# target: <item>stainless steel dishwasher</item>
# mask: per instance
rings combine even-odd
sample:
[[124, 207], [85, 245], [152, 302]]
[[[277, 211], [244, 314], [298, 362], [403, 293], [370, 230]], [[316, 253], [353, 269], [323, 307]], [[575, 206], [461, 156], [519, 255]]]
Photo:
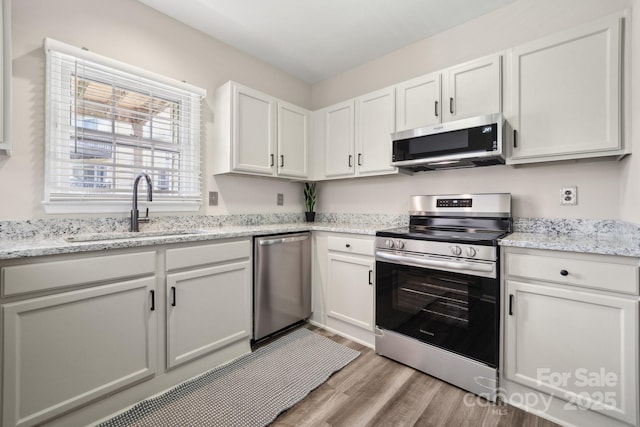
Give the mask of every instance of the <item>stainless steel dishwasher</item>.
[[257, 341], [284, 329], [310, 317], [311, 313], [311, 237], [309, 231], [300, 233], [259, 236], [254, 238], [254, 309], [253, 340]]

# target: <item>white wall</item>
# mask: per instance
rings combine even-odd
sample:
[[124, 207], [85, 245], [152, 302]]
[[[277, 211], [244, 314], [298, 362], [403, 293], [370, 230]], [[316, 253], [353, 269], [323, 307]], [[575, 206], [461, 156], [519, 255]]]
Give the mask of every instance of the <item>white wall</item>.
[[[541, 165], [521, 167], [497, 166], [469, 169], [421, 172], [410, 176], [376, 177], [320, 183], [318, 187], [318, 210], [332, 212], [354, 212], [407, 213], [409, 196], [415, 194], [434, 194], [503, 192], [512, 193], [514, 216], [521, 217], [576, 218], [617, 218], [619, 194], [617, 185], [606, 185], [618, 182], [620, 164], [615, 162], [601, 163], [568, 164], [560, 167], [556, 165]], [[560, 186], [578, 185], [578, 206], [560, 206]]]
[[[204, 148], [204, 160], [213, 155], [208, 147], [212, 129], [213, 91], [230, 78], [304, 107], [315, 109], [420, 75], [491, 53], [638, 4], [639, 0], [523, 0], [397, 51], [311, 87], [307, 84], [159, 13], [134, 0], [59, 0], [53, 1], [13, 0], [13, 126], [14, 157], [0, 159], [0, 220], [46, 217], [40, 203], [43, 197], [44, 141], [44, 56], [42, 40], [50, 37], [206, 88], [208, 92], [205, 109], [206, 134]], [[468, 170], [425, 172], [410, 176], [379, 177], [324, 182], [319, 185], [318, 210], [340, 212], [374, 212], [405, 213], [409, 194], [506, 191], [514, 194], [514, 213], [518, 216], [603, 218], [621, 218], [640, 223], [640, 158], [637, 154], [621, 162], [600, 162], [549, 164], [514, 168], [500, 166]], [[206, 159], [203, 166], [204, 195], [209, 191], [220, 191], [220, 206], [216, 208], [203, 207], [201, 213], [216, 214], [270, 212], [299, 212], [303, 210], [300, 184], [284, 180], [233, 176], [213, 177], [208, 171]], [[578, 185], [579, 206], [560, 207], [559, 188], [563, 185]], [[632, 36], [633, 80], [640, 81], [640, 30]], [[633, 125], [639, 129], [640, 109], [634, 104]], [[284, 193], [285, 206], [276, 207], [276, 193]], [[640, 92], [638, 84], [626, 92], [639, 100]], [[639, 130], [633, 133], [636, 151], [640, 151]], [[633, 13], [633, 20], [640, 23], [640, 6]]]
[[[268, 179], [227, 177], [218, 180], [210, 174], [206, 159], [213, 154], [209, 151], [213, 117], [212, 111], [214, 90], [228, 80], [232, 79], [301, 106], [309, 108], [312, 100], [310, 85], [163, 15], [135, 0], [60, 0], [52, 1], [30, 0], [13, 0], [13, 138], [14, 154], [11, 158], [0, 157], [0, 220], [46, 217], [41, 204], [43, 197], [44, 141], [44, 110], [45, 58], [42, 46], [44, 37], [50, 37], [72, 45], [85, 47], [92, 51], [207, 89], [208, 93], [205, 103], [205, 131], [202, 174], [205, 184], [203, 193], [213, 190], [219, 191], [221, 204], [216, 208], [203, 207], [201, 213], [215, 214], [269, 212], [303, 212], [301, 184]], [[285, 205], [281, 207], [276, 206], [276, 193], [284, 193]]]
[[[407, 177], [354, 179], [320, 183], [318, 209], [322, 211], [355, 212], [370, 211], [396, 213], [407, 212], [408, 195], [469, 192], [511, 192], [514, 197], [514, 215], [522, 217], [621, 218], [622, 199], [640, 191], [640, 155], [621, 161], [592, 161], [584, 163], [549, 163], [516, 168], [501, 166], [463, 170], [423, 172]], [[353, 69], [313, 86], [313, 105], [316, 109], [411, 78], [489, 54], [619, 11], [637, 4], [639, 0], [520, 0], [510, 5]], [[560, 186], [578, 185], [578, 206], [560, 206]], [[638, 220], [640, 214], [633, 206], [638, 206], [637, 194], [633, 203], [625, 204], [625, 218]], [[636, 39], [633, 55], [636, 65], [640, 54]], [[631, 119], [637, 127], [640, 123], [637, 112]], [[629, 178], [623, 179], [623, 168]], [[633, 72], [638, 76], [638, 66]]]

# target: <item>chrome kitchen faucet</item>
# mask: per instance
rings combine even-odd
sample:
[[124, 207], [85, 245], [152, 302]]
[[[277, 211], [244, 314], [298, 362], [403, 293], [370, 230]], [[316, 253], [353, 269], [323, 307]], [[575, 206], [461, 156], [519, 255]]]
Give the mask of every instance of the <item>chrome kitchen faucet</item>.
[[147, 182], [147, 201], [152, 201], [152, 195], [153, 191], [152, 186], [152, 181], [150, 177], [147, 173], [141, 173], [134, 179], [133, 190], [133, 194], [131, 215], [130, 226], [130, 231], [135, 232], [139, 232], [139, 222], [149, 222], [149, 211], [146, 207], [146, 213], [144, 218], [139, 218], [138, 203], [137, 196], [138, 198], [138, 185], [141, 178], [144, 177]]

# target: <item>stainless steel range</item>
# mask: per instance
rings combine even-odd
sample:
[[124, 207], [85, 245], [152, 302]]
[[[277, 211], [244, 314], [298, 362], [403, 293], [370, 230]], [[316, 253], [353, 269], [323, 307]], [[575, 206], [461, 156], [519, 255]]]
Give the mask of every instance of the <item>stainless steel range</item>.
[[381, 231], [376, 234], [376, 352], [484, 397], [495, 402], [498, 383], [498, 355], [500, 266], [498, 240], [511, 232], [511, 195], [504, 193], [490, 194], [467, 194], [410, 196], [410, 222], [408, 227]]

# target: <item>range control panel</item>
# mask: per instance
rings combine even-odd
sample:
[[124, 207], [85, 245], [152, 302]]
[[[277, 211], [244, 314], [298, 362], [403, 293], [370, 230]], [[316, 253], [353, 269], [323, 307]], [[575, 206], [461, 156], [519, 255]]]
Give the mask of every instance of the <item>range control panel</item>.
[[437, 199], [436, 203], [436, 207], [441, 208], [445, 208], [449, 207], [453, 208], [466, 207], [472, 207], [472, 203], [473, 199], [469, 198], [457, 198], [455, 199]]

